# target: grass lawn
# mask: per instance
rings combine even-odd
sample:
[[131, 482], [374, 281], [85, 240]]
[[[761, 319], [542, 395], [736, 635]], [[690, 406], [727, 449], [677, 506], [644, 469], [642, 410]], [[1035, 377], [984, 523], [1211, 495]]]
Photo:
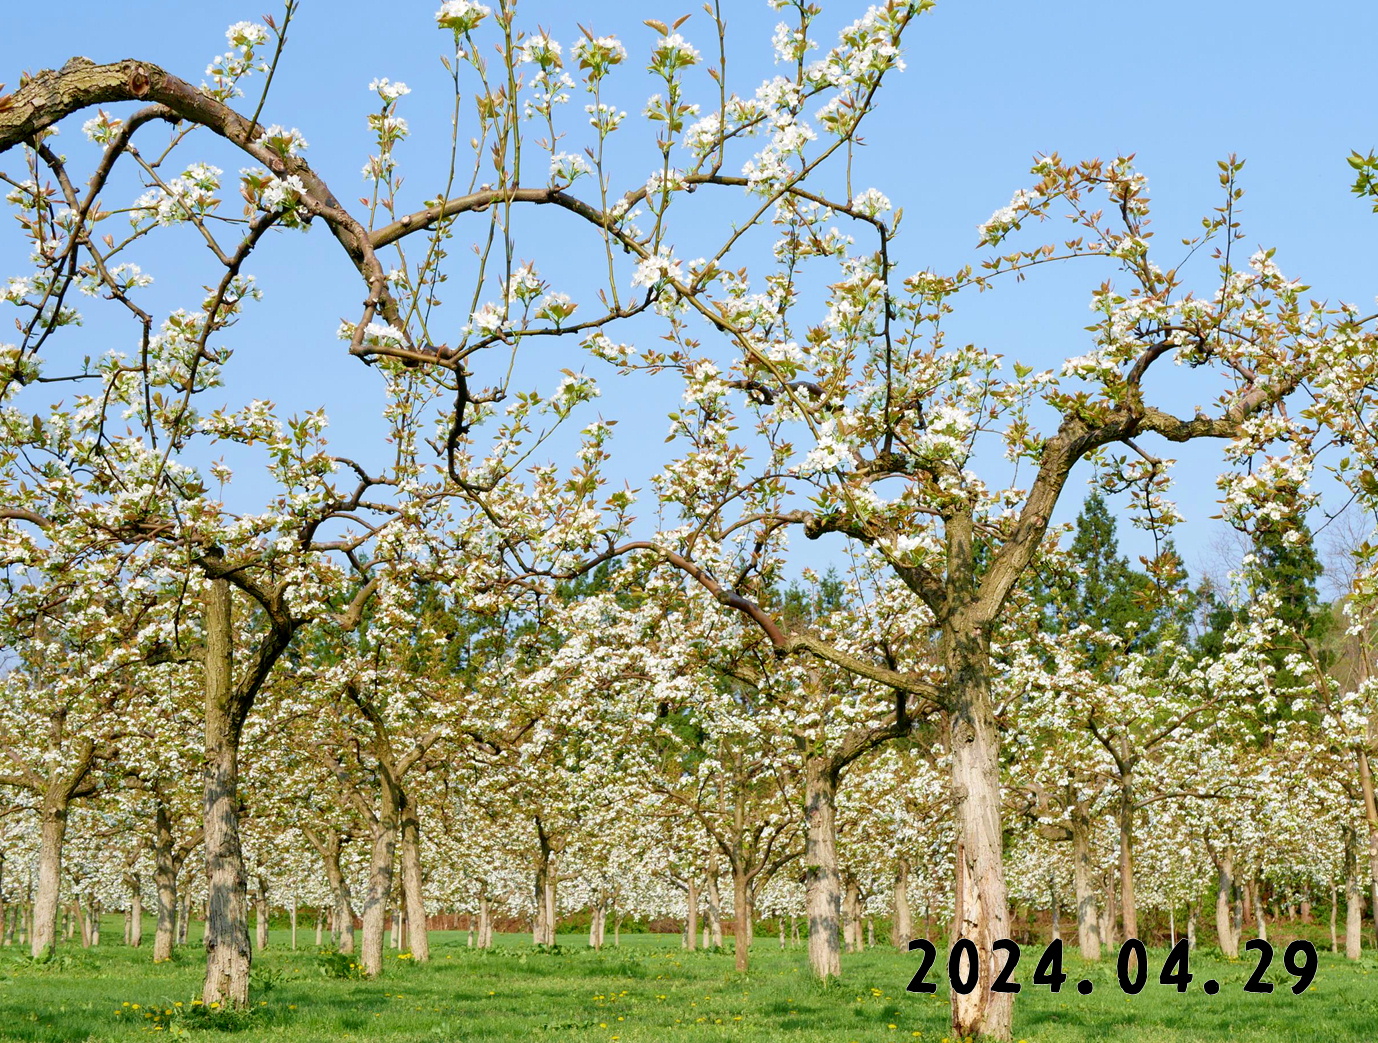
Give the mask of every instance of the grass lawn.
[[[285, 932], [274, 931], [268, 951], [255, 957], [256, 1010], [231, 1032], [204, 1031], [184, 1015], [197, 992], [202, 970], [199, 948], [186, 947], [171, 964], [151, 965], [148, 947], [136, 952], [117, 944], [119, 923], [111, 919], [106, 942], [96, 951], [65, 945], [52, 965], [28, 966], [14, 947], [0, 951], [0, 1040], [102, 1043], [187, 1034], [204, 1039], [323, 1041], [569, 1040], [602, 1043], [673, 1043], [681, 1040], [942, 1042], [947, 1035], [947, 991], [921, 997], [903, 991], [917, 965], [915, 957], [880, 948], [844, 958], [844, 981], [826, 990], [810, 980], [803, 950], [780, 951], [774, 937], [761, 936], [753, 950], [750, 974], [735, 974], [731, 953], [684, 953], [672, 935], [623, 935], [621, 947], [594, 954], [583, 935], [561, 936], [562, 953], [536, 952], [524, 936], [502, 936], [491, 954], [469, 950], [462, 934], [435, 932], [432, 964], [420, 967], [389, 952], [385, 974], [377, 982], [326, 977], [314, 946], [290, 952]], [[1025, 983], [1016, 1003], [1016, 1037], [1034, 1043], [1070, 1041], [1378, 1041], [1378, 964], [1370, 959], [1356, 965], [1323, 951], [1313, 988], [1298, 997], [1282, 975], [1270, 996], [1242, 993], [1254, 961], [1227, 963], [1192, 954], [1192, 989], [1184, 996], [1156, 981], [1166, 950], [1150, 950], [1151, 981], [1139, 996], [1123, 996], [1116, 985], [1114, 959], [1090, 966], [1069, 954], [1065, 968], [1070, 978], [1059, 995], [1029, 984], [1037, 953], [1026, 951], [1014, 978]], [[1209, 976], [1221, 982], [1219, 995], [1207, 997], [1199, 986]], [[1092, 995], [1080, 996], [1074, 985], [1084, 976], [1096, 982]], [[1272, 967], [1281, 970], [1281, 945]]]

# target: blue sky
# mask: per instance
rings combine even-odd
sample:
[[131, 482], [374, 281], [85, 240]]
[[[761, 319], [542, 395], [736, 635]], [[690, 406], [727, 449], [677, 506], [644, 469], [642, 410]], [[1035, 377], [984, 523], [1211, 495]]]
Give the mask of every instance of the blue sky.
[[[1218, 200], [1216, 160], [1234, 152], [1245, 158], [1245, 247], [1275, 246], [1284, 272], [1304, 279], [1319, 297], [1370, 303], [1378, 286], [1372, 259], [1378, 218], [1349, 192], [1348, 151], [1378, 147], [1372, 98], [1371, 49], [1378, 32], [1378, 4], [1331, 1], [1304, 7], [1266, 0], [1248, 5], [1180, 0], [1131, 5], [1062, 0], [946, 0], [909, 32], [906, 72], [890, 80], [864, 135], [856, 185], [880, 187], [907, 215], [895, 255], [902, 275], [926, 267], [946, 271], [980, 259], [975, 228], [1026, 182], [1033, 155], [1056, 150], [1069, 160], [1134, 152], [1152, 190], [1160, 244], [1191, 234]], [[449, 40], [433, 26], [438, 0], [384, 4], [304, 0], [263, 120], [300, 128], [311, 145], [308, 157], [342, 200], [363, 193], [359, 169], [372, 147], [364, 119], [375, 103], [366, 85], [377, 75], [406, 81], [413, 89], [401, 108], [414, 132], [400, 152], [411, 198], [426, 198], [443, 175], [449, 116], [448, 80], [439, 60]], [[356, 316], [362, 289], [324, 229], [274, 238], [251, 265], [268, 295], [235, 330], [236, 366], [227, 395], [271, 397], [288, 410], [327, 406], [341, 450], [376, 453], [377, 380], [333, 338], [339, 318]], [[21, 71], [58, 66], [75, 53], [100, 61], [143, 57], [197, 83], [209, 58], [225, 49], [225, 25], [273, 10], [263, 4], [66, 1], [39, 31], [0, 36], [0, 78], [13, 88]], [[953, 334], [1042, 367], [1087, 350], [1088, 294], [1110, 272], [1088, 265], [1049, 271], [963, 304]], [[579, 3], [526, 0], [519, 5], [518, 25], [547, 28], [567, 46], [577, 38], [576, 22], [623, 38], [632, 54], [631, 68], [611, 81], [612, 100], [635, 116], [654, 87], [639, 70], [654, 35], [640, 21], [698, 12], [695, 2]], [[730, 87], [745, 95], [771, 74], [771, 29], [782, 16], [761, 0], [726, 0]], [[1215, 452], [1179, 449], [1177, 498], [1190, 523], [1179, 539], [1196, 574], [1213, 554]], [[600, 373], [606, 415], [650, 414], [636, 429], [653, 433], [619, 446], [619, 466], [640, 482], [658, 451], [673, 393], [616, 388], [612, 374]], [[543, 213], [522, 229], [544, 272], [577, 282], [591, 255], [587, 232]], [[209, 272], [189, 236], [172, 235], [170, 252], [143, 265], [159, 279], [149, 298], [165, 309], [194, 302]], [[618, 156], [621, 186], [641, 182], [656, 158], [633, 139]], [[92, 322], [78, 334], [89, 352], [129, 339], [129, 328]], [[24, 273], [24, 250], [12, 230], [0, 238], [0, 276]], [[824, 35], [865, 11], [865, 3], [825, 3]], [[713, 49], [709, 20], [699, 11], [681, 30], [707, 54]], [[186, 152], [233, 170], [243, 161], [209, 141]], [[1175, 401], [1191, 401], [1185, 370], [1172, 370], [1159, 391]], [[78, 119], [65, 126], [62, 145], [75, 159], [81, 147]], [[1082, 488], [1075, 480], [1063, 505], [1064, 517], [1074, 516]], [[531, 364], [557, 367], [571, 360], [551, 350]], [[18, 152], [0, 157], [0, 168], [13, 172]], [[1144, 541], [1125, 537], [1132, 554], [1148, 549]]]

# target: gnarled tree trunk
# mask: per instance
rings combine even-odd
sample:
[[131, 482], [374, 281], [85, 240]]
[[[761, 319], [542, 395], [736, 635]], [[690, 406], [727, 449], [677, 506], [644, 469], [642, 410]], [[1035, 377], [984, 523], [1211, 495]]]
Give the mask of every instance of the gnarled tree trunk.
[[40, 812], [40, 836], [37, 886], [33, 903], [33, 927], [31, 937], [31, 955], [35, 958], [43, 957], [54, 948], [59, 901], [62, 850], [67, 822], [68, 808], [66, 800], [51, 792], [45, 796]]
[[[1009, 937], [1009, 912], [1004, 874], [999, 773], [999, 736], [990, 696], [989, 634], [984, 624], [957, 619], [944, 628], [944, 656], [947, 668], [949, 745], [959, 853], [956, 936], [974, 943], [980, 969], [976, 987], [966, 995], [951, 990], [952, 1030], [958, 1038], [987, 1036], [999, 1040], [1010, 1039], [1012, 1030], [1012, 995], [992, 992], [990, 987], [998, 968], [993, 947], [996, 941]], [[962, 538], [949, 522], [949, 541]]]
[[207, 870], [208, 902], [204, 941], [208, 961], [202, 996], [203, 1004], [242, 1008], [248, 1006], [251, 951], [247, 922], [247, 885], [239, 833], [238, 758], [242, 720], [234, 710], [231, 597], [228, 580], [216, 579], [208, 581], [205, 602], [205, 713], [204, 820]]
[[836, 781], [829, 758], [814, 753], [806, 757], [805, 800], [806, 843], [805, 854], [805, 899], [809, 925], [808, 944], [810, 966], [816, 976], [823, 980], [841, 975], [841, 881], [837, 860], [836, 809]]
[[318, 836], [312, 829], [304, 829], [303, 833], [322, 858], [332, 899], [332, 916], [331, 921], [332, 943], [338, 952], [352, 955], [355, 950], [354, 912], [349, 882], [342, 869], [341, 858], [343, 847], [343, 838], [333, 830]]
[[412, 959], [422, 964], [429, 961], [429, 940], [427, 932], [419, 833], [419, 820], [414, 802], [404, 795], [400, 816], [401, 834], [401, 862], [403, 885], [406, 902], [408, 937]]
[[161, 962], [171, 959], [176, 935], [177, 917], [177, 873], [170, 819], [163, 801], [156, 802], [153, 851], [154, 861], [154, 881], [156, 896], [156, 922], [152, 961]]
[[392, 889], [398, 827], [398, 791], [387, 771], [380, 771], [381, 791], [376, 821], [372, 824], [373, 830], [368, 888], [362, 912], [362, 932], [361, 961], [366, 975], [374, 977], [381, 973], [383, 957], [384, 937], [387, 927], [388, 904]]

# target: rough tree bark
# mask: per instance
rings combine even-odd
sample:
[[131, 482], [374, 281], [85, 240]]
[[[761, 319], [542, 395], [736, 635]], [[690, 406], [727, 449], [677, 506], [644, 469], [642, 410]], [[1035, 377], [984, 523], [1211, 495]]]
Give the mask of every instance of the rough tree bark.
[[806, 758], [805, 797], [806, 839], [805, 856], [805, 879], [809, 961], [814, 975], [823, 980], [841, 975], [841, 879], [837, 863], [836, 805], [836, 784], [830, 758], [816, 755]]
[[420, 825], [415, 803], [403, 792], [400, 816], [401, 838], [401, 860], [403, 883], [407, 907], [408, 938], [412, 959], [419, 963], [429, 962], [429, 940], [427, 932], [419, 833]]
[[1124, 935], [1126, 939], [1138, 937], [1137, 913], [1134, 884], [1133, 849], [1133, 833], [1134, 799], [1128, 776], [1123, 781], [1117, 819], [1119, 830], [1119, 859], [1121, 891], [1120, 895], [1121, 913]]
[[153, 848], [154, 864], [154, 882], [156, 894], [156, 922], [153, 951], [153, 962], [163, 962], [171, 959], [175, 938], [177, 914], [177, 880], [180, 867], [177, 847], [174, 843], [170, 818], [165, 803], [159, 798], [155, 803]]
[[[327, 882], [332, 898], [332, 917], [331, 922], [332, 942], [338, 953], [353, 954], [355, 949], [354, 909], [348, 880], [341, 867], [341, 857], [345, 838], [332, 829], [322, 834], [311, 827], [302, 827], [303, 834], [322, 859], [326, 872]], [[318, 930], [318, 946], [320, 941]]]
[[750, 929], [751, 914], [748, 875], [745, 868], [734, 862], [732, 869], [734, 896], [734, 966], [738, 972], [748, 971], [749, 961]]
[[205, 728], [204, 813], [208, 892], [208, 907], [205, 935], [207, 964], [202, 1003], [241, 1008], [248, 1006], [251, 950], [247, 924], [247, 886], [239, 834], [238, 764], [239, 742], [244, 716], [237, 712], [233, 674], [232, 598], [228, 581], [220, 577], [207, 582], [204, 618], [205, 642]]
[[908, 944], [912, 936], [912, 916], [908, 898], [909, 866], [906, 859], [900, 858], [897, 862], [893, 894], [893, 912], [890, 936], [891, 945], [902, 952], [908, 951]]
[[[33, 958], [41, 958], [50, 953], [55, 943], [62, 869], [62, 855], [69, 811], [73, 801], [94, 794], [97, 788], [90, 775], [101, 752], [90, 737], [78, 736], [70, 740], [71, 754], [65, 765], [53, 768], [44, 776], [29, 768], [16, 776], [5, 776], [3, 781], [27, 790], [38, 796], [40, 825], [37, 886], [34, 892], [31, 910], [30, 953]], [[62, 721], [52, 721], [55, 738], [62, 733]]]
[[844, 879], [843, 916], [845, 945], [848, 953], [859, 953], [862, 948], [862, 908], [859, 882], [852, 873], [847, 872]]
[[[952, 1026], [960, 1037], [988, 1035], [998, 1039], [1009, 1039], [1012, 1029], [1012, 995], [990, 991], [997, 968], [993, 946], [997, 940], [1009, 937], [1008, 901], [1003, 870], [1003, 844], [999, 774], [999, 736], [990, 695], [988, 620], [956, 620], [945, 635], [943, 651], [949, 679], [948, 718], [952, 787], [962, 865], [959, 880], [957, 935], [974, 943], [980, 970], [977, 987], [965, 995], [951, 991]], [[949, 538], [970, 538], [970, 530], [962, 537], [949, 522]], [[965, 553], [958, 560], [970, 560]]]
[[1231, 905], [1232, 893], [1235, 887], [1233, 860], [1233, 853], [1226, 848], [1218, 853], [1210, 849], [1217, 868], [1216, 911], [1217, 940], [1223, 955], [1231, 959], [1238, 959], [1239, 937], [1234, 927]]
[[51, 952], [55, 943], [55, 928], [58, 910], [62, 851], [68, 813], [67, 801], [59, 796], [46, 794], [40, 812], [40, 836], [37, 886], [35, 890], [31, 955], [36, 959], [45, 957]]
[[398, 828], [398, 792], [388, 771], [379, 770], [380, 792], [377, 810], [372, 823], [372, 840], [368, 886], [361, 915], [362, 925], [361, 963], [367, 976], [376, 977], [382, 970], [384, 940], [387, 924], [388, 903], [392, 888]]

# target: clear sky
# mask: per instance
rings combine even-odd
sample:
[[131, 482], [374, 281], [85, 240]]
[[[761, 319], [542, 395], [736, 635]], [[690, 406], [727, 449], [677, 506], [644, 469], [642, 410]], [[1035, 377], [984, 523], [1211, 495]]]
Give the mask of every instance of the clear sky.
[[[1303, 278], [1322, 299], [1369, 302], [1378, 288], [1378, 215], [1349, 193], [1348, 151], [1378, 147], [1371, 71], [1378, 3], [1322, 0], [1310, 4], [1174, 0], [1122, 5], [1084, 0], [942, 0], [908, 35], [906, 72], [890, 80], [865, 137], [858, 187], [877, 186], [906, 211], [897, 257], [901, 274], [928, 267], [942, 271], [979, 260], [975, 228], [1025, 183], [1033, 154], [1056, 150], [1069, 160], [1134, 152], [1152, 190], [1160, 244], [1192, 234], [1218, 199], [1216, 160], [1234, 152], [1245, 158], [1244, 246], [1275, 246], [1283, 272]], [[439, 60], [449, 41], [433, 24], [438, 0], [383, 3], [303, 1], [264, 120], [299, 127], [311, 145], [307, 156], [342, 200], [363, 192], [359, 169], [372, 147], [364, 119], [375, 103], [368, 81], [383, 75], [412, 86], [401, 108], [414, 133], [399, 152], [415, 200], [431, 195], [443, 174], [449, 130], [448, 80]], [[268, 294], [235, 332], [240, 368], [229, 393], [271, 397], [289, 410], [326, 405], [341, 449], [368, 451], [378, 403], [376, 379], [333, 336], [339, 318], [357, 316], [361, 287], [323, 228], [303, 237], [289, 232], [267, 245], [250, 266]], [[100, 62], [134, 56], [199, 83], [208, 59], [224, 50], [228, 23], [261, 16], [266, 4], [66, 0], [43, 9], [28, 7], [28, 30], [0, 34], [0, 80], [14, 87], [21, 71], [55, 67], [78, 53]], [[953, 334], [1042, 367], [1086, 351], [1089, 293], [1110, 272], [1088, 265], [1051, 271], [964, 304]], [[654, 87], [639, 70], [653, 37], [641, 18], [672, 19], [700, 10], [694, 0], [617, 3], [600, 0], [522, 0], [517, 21], [523, 29], [543, 26], [569, 46], [582, 25], [623, 37], [632, 55], [631, 70], [611, 81], [614, 102], [635, 116]], [[771, 70], [770, 35], [781, 15], [762, 0], [726, 0], [730, 87], [747, 95]], [[1180, 450], [1178, 500], [1190, 523], [1179, 538], [1193, 573], [1208, 563], [1215, 538], [1214, 451]], [[525, 227], [545, 257], [541, 269], [577, 282], [581, 268], [601, 257], [583, 229], [544, 216]], [[195, 302], [208, 268], [180, 265], [195, 243], [174, 239], [186, 253], [144, 264], [159, 280], [151, 299], [164, 309]], [[663, 419], [650, 422], [654, 437], [620, 446], [626, 472], [642, 482], [665, 429]], [[602, 407], [609, 417], [640, 409], [662, 416], [669, 400], [620, 395], [605, 371]], [[26, 272], [22, 243], [10, 230], [0, 237], [0, 278]], [[865, 11], [865, 3], [825, 2], [824, 37]], [[641, 182], [655, 157], [629, 145], [619, 187]], [[709, 20], [700, 11], [681, 30], [706, 53], [713, 48]], [[131, 331], [92, 324], [80, 334], [95, 352]], [[231, 171], [244, 161], [208, 142], [205, 157]], [[82, 145], [78, 119], [65, 124], [62, 148], [75, 156]], [[1193, 388], [1163, 386], [1160, 393], [1190, 404]], [[1074, 516], [1081, 488], [1075, 481], [1063, 509]], [[0, 158], [0, 168], [16, 173], [17, 151]], [[1191, 372], [1174, 368], [1166, 380], [1183, 381]], [[1208, 263], [1196, 273], [1208, 285]]]

